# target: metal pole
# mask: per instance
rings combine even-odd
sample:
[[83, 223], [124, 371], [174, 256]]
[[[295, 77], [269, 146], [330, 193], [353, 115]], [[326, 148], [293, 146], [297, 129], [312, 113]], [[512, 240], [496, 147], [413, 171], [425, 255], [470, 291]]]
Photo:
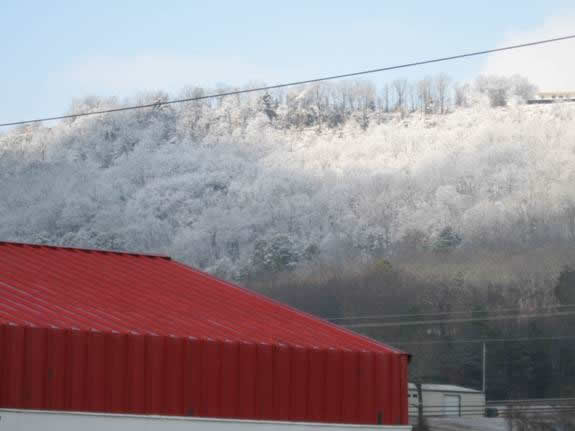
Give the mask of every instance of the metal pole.
[[484, 341], [482, 344], [482, 390], [485, 395], [486, 393], [486, 344]]
[[424, 429], [423, 412], [423, 408], [422, 389], [422, 385], [419, 381], [418, 383], [417, 381], [416, 386], [418, 398], [418, 424], [417, 429], [418, 431], [422, 431]]

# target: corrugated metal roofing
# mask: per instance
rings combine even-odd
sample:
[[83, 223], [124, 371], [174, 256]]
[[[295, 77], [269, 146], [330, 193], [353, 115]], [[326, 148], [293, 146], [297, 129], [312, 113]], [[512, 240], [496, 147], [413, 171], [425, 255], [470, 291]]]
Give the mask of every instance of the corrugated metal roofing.
[[149, 334], [232, 341], [383, 352], [398, 352], [384, 345], [301, 312], [177, 262], [167, 257], [48, 246], [0, 242], [0, 323], [38, 327], [47, 327], [123, 333]]

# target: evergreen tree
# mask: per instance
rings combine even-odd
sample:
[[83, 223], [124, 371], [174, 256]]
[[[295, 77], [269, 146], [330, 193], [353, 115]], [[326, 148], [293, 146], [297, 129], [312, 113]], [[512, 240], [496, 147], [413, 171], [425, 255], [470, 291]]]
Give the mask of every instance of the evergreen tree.
[[272, 98], [270, 94], [266, 93], [261, 97], [260, 102], [260, 110], [265, 113], [270, 121], [272, 121], [277, 117], [276, 108], [276, 107]]
[[448, 252], [454, 249], [460, 245], [462, 241], [461, 236], [454, 231], [451, 226], [446, 226], [440, 233], [434, 247], [437, 252]]
[[565, 266], [561, 272], [558, 279], [557, 283], [555, 287], [555, 295], [560, 304], [566, 305], [575, 303], [575, 270], [569, 266]]

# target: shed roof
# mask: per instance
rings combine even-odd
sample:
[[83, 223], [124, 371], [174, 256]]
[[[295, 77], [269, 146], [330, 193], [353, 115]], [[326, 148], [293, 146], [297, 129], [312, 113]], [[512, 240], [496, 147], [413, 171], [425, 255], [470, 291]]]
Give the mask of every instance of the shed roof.
[[248, 290], [221, 280], [164, 256], [160, 256], [38, 245], [0, 242], [0, 324], [60, 328], [108, 332], [149, 334], [255, 343], [282, 344], [310, 347], [389, 352], [399, 351], [365, 337], [284, 305]]
[[[456, 385], [444, 384], [427, 384], [423, 383], [422, 386], [422, 391], [439, 392], [446, 392], [469, 393], [483, 393], [475, 389], [460, 386]], [[413, 383], [408, 383], [408, 390], [415, 390], [417, 386]]]

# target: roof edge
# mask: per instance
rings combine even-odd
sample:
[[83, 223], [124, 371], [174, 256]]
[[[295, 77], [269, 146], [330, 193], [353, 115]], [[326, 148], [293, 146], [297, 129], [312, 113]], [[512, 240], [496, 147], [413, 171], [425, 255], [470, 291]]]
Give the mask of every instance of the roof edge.
[[[140, 331], [132, 330], [126, 331], [106, 330], [89, 328], [68, 327], [46, 324], [35, 324], [28, 322], [16, 322], [8, 320], [0, 320], [0, 328], [6, 326], [11, 327], [26, 328], [34, 330], [52, 331], [71, 332], [75, 333], [126, 336], [170, 338], [181, 340], [190, 340], [194, 342], [211, 342], [227, 344], [258, 346], [270, 346], [274, 347], [287, 346], [292, 348], [315, 349], [313, 350], [326, 351], [333, 350], [339, 352], [350, 351], [353, 350], [349, 348], [333, 347], [318, 347], [311, 344], [304, 343], [300, 343], [268, 342], [244, 340], [230, 339], [223, 337], [195, 336], [191, 335], [162, 334], [149, 331]], [[402, 352], [396, 352], [391, 349], [393, 354], [406, 355]], [[389, 347], [383, 343], [383, 347]]]
[[19, 246], [26, 247], [45, 248], [78, 251], [93, 253], [112, 254], [136, 256], [160, 258], [168, 260], [172, 260], [169, 255], [156, 254], [122, 250], [120, 251], [116, 250], [82, 247], [64, 246], [36, 243], [27, 243], [21, 242], [0, 240], [0, 246], [5, 245]]
[[361, 339], [379, 348], [384, 348], [392, 353], [407, 357], [409, 363], [412, 354], [387, 344], [351, 330], [347, 328], [338, 325], [325, 319], [283, 303], [267, 296], [259, 292], [253, 291], [247, 288], [225, 280], [201, 270], [190, 266], [177, 260], [172, 260], [172, 262], [190, 271], [200, 273], [207, 278], [230, 287], [240, 290], [250, 295], [255, 296], [267, 302], [288, 310], [297, 314], [302, 317], [318, 321], [329, 327], [337, 329], [347, 334]]

